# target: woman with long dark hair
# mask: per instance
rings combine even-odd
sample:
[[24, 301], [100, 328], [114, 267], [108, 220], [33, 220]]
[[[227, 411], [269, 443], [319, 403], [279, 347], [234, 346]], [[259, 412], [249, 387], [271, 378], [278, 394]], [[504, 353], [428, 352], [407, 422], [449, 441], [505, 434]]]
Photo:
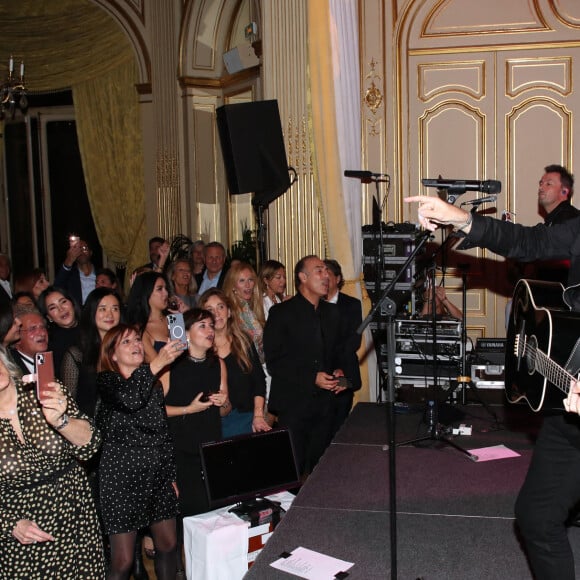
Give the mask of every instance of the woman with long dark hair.
[[227, 375], [224, 362], [213, 352], [214, 322], [211, 312], [194, 307], [183, 315], [188, 338], [188, 351], [172, 365], [170, 371], [164, 375], [163, 380], [167, 387], [165, 402], [169, 421], [169, 427], [175, 444], [177, 471], [177, 482], [179, 493], [180, 515], [184, 517], [207, 511], [209, 507], [201, 474], [201, 462], [199, 452], [199, 443], [221, 439], [221, 427], [220, 416], [230, 413], [231, 405], [228, 398]]
[[97, 414], [97, 424], [102, 433], [103, 439], [99, 469], [99, 492], [102, 521], [111, 546], [110, 580], [128, 578], [132, 567], [136, 537], [139, 529], [149, 526], [155, 545], [155, 568], [158, 580], [174, 580], [177, 568], [176, 535], [175, 519], [177, 512], [176, 480], [173, 446], [168, 429], [163, 392], [158, 375], [182, 353], [179, 341], [169, 341], [149, 364], [144, 364], [144, 349], [140, 333], [135, 327], [122, 323], [107, 332], [102, 341], [98, 369], [97, 384], [101, 401]]
[[80, 317], [80, 308], [72, 296], [64, 289], [54, 286], [50, 286], [41, 293], [37, 303], [39, 309], [49, 323], [49, 339], [48, 348], [53, 352], [55, 373], [57, 378], [61, 378], [61, 364], [65, 352], [71, 345], [78, 344], [80, 337], [79, 321]]
[[96, 386], [97, 366], [102, 340], [107, 331], [119, 324], [122, 312], [121, 298], [114, 290], [104, 287], [95, 289], [89, 294], [81, 312], [80, 325], [80, 344], [69, 347], [62, 358], [61, 373], [63, 382], [68, 386], [80, 409], [90, 417], [94, 417], [97, 400], [97, 390]]
[[20, 339], [20, 331], [22, 324], [19, 318], [14, 313], [14, 309], [10, 303], [2, 303], [0, 306], [0, 344], [6, 348]]
[[157, 272], [144, 272], [136, 277], [130, 291], [127, 304], [126, 317], [128, 322], [137, 326], [141, 332], [145, 353], [145, 361], [153, 360], [157, 352], [169, 341], [169, 333], [167, 323], [166, 310], [168, 306], [168, 285], [165, 276]]

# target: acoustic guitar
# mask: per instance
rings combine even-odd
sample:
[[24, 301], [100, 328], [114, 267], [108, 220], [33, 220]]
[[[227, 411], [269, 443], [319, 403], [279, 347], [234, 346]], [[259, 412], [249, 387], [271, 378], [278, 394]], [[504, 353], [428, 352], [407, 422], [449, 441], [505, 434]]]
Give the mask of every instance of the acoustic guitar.
[[514, 291], [508, 326], [507, 336], [505, 370], [505, 387], [508, 400], [514, 404], [524, 399], [535, 412], [543, 408], [563, 409], [563, 395], [550, 385], [568, 395], [571, 381], [576, 379], [580, 368], [580, 313], [571, 311], [563, 298], [564, 287], [558, 283], [522, 279], [518, 283]]

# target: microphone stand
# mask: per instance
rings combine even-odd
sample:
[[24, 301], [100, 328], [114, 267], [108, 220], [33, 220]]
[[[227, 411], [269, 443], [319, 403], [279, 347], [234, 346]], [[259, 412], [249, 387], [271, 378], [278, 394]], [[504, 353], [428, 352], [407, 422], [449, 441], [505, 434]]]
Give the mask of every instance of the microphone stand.
[[[440, 441], [447, 444], [468, 456], [470, 460], [477, 461], [477, 457], [450, 439], [446, 437], [444, 431], [439, 423], [438, 402], [437, 393], [439, 385], [438, 368], [438, 359], [436, 347], [436, 334], [437, 330], [436, 317], [436, 296], [435, 273], [434, 271], [431, 287], [431, 318], [433, 338], [433, 350], [432, 357], [433, 361], [434, 391], [432, 405], [428, 402], [427, 412], [428, 422], [428, 433], [424, 436], [411, 439], [397, 444], [399, 446], [412, 444], [424, 441]], [[449, 244], [453, 234], [449, 234], [442, 243], [439, 249], [444, 248]], [[451, 203], [455, 201], [456, 198], [450, 195]], [[438, 250], [431, 255], [433, 259]]]

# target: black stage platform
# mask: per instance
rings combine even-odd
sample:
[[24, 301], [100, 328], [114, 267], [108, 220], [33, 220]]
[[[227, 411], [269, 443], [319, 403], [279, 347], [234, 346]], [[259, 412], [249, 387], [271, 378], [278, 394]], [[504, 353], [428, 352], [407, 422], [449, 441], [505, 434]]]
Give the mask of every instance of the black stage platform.
[[[453, 448], [438, 442], [428, 442], [428, 446], [406, 446], [397, 448], [397, 503], [398, 579], [529, 580], [531, 575], [515, 529], [513, 506], [527, 469], [539, 420], [527, 407], [505, 404], [491, 407], [501, 422], [497, 424], [482, 406], [452, 407], [442, 406], [440, 414], [442, 422], [464, 423], [473, 427], [473, 435], [453, 439], [463, 447], [470, 449], [502, 444], [520, 453], [520, 457], [477, 463]], [[388, 455], [385, 405], [362, 403], [357, 405], [301, 491], [246, 577], [250, 579], [280, 580], [294, 577], [269, 566], [283, 552], [302, 546], [355, 564], [349, 571], [348, 580], [390, 579], [390, 567]], [[397, 416], [397, 441], [404, 441], [425, 433], [426, 427], [422, 419], [421, 407], [411, 408], [409, 413]], [[572, 528], [570, 532], [577, 562], [580, 562], [580, 528]]]

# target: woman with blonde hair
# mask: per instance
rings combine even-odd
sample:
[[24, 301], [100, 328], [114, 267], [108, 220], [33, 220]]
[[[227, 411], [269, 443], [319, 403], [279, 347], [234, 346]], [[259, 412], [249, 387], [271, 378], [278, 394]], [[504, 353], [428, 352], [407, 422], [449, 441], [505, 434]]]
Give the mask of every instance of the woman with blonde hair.
[[269, 311], [272, 306], [290, 298], [286, 293], [286, 270], [284, 265], [280, 262], [276, 260], [267, 260], [262, 265], [260, 270], [259, 279], [263, 296], [263, 306], [266, 320], [268, 317]]
[[225, 296], [230, 299], [232, 307], [232, 315], [240, 321], [242, 329], [249, 334], [259, 355], [260, 363], [264, 364], [263, 337], [263, 331], [265, 320], [262, 295], [257, 275], [253, 267], [245, 262], [237, 262], [230, 267], [224, 279], [223, 289]]
[[187, 310], [196, 306], [197, 298], [197, 283], [193, 274], [193, 264], [188, 258], [178, 258], [169, 265], [167, 272], [167, 277], [169, 286], [170, 298], [170, 304], [173, 298], [179, 298], [184, 304]]

